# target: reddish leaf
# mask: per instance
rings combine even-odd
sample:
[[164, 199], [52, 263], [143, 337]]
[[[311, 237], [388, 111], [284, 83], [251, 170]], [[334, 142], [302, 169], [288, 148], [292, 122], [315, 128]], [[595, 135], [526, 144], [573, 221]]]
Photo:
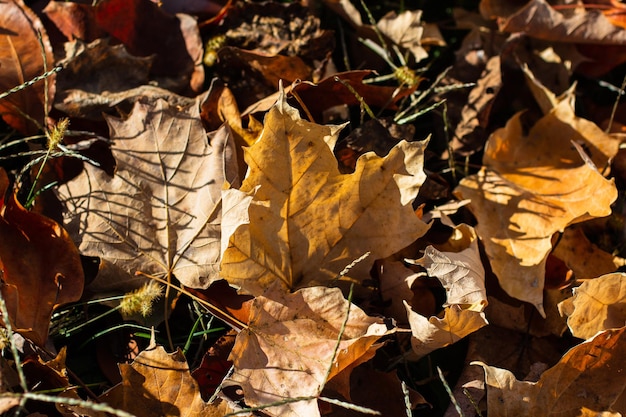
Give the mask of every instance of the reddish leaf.
[[336, 77], [348, 84], [358, 93], [369, 106], [376, 108], [387, 108], [393, 110], [397, 108], [395, 103], [412, 92], [412, 89], [403, 89], [395, 95], [396, 87], [377, 86], [363, 83], [364, 79], [374, 72], [369, 70], [343, 72], [327, 78], [316, 84], [304, 82], [296, 86], [293, 91], [297, 94], [318, 123], [322, 120], [321, 115], [323, 111], [331, 107], [342, 104], [353, 105], [358, 105], [359, 101], [353, 92], [340, 82], [336, 81]]
[[72, 2], [50, 1], [43, 11], [47, 16], [63, 34], [69, 41], [79, 39], [85, 42], [91, 42], [106, 35], [104, 31], [95, 24], [95, 10], [91, 5]]
[[[0, 93], [7, 91], [28, 81], [52, 68], [53, 58], [52, 50], [46, 33], [39, 18], [20, 0], [0, 1]], [[48, 103], [45, 102], [44, 81], [40, 81], [19, 92], [10, 95], [0, 101], [0, 113], [5, 121], [12, 127], [24, 134], [34, 134], [39, 128], [34, 122], [44, 125], [44, 117], [50, 109], [55, 91], [54, 76], [50, 76], [48, 80]], [[38, 34], [40, 34], [43, 51], [39, 46]], [[44, 55], [48, 67], [44, 69]], [[30, 120], [23, 115], [27, 115], [34, 121]]]
[[13, 195], [9, 196], [0, 210], [0, 269], [2, 273], [3, 284], [1, 290], [7, 305], [11, 321], [15, 329], [42, 347], [46, 342], [52, 310], [58, 305], [78, 300], [82, 293], [84, 281], [83, 272], [78, 252], [67, 232], [53, 220], [38, 214], [25, 210]]
[[149, 0], [105, 0], [98, 3], [96, 7], [96, 21], [99, 26], [118, 39], [125, 45], [131, 54], [139, 56], [156, 55], [152, 69], [153, 76], [166, 78], [159, 83], [169, 83], [163, 87], [170, 89], [200, 91], [204, 81], [204, 72], [201, 62], [203, 51], [203, 47], [195, 19], [185, 15], [172, 16], [164, 12], [154, 3]]

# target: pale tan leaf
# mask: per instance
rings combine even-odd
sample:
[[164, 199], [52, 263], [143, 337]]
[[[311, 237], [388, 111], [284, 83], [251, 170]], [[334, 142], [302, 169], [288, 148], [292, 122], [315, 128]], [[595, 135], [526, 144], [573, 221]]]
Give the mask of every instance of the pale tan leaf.
[[267, 115], [260, 139], [245, 152], [249, 170], [240, 191], [247, 193], [255, 192], [249, 211], [250, 223], [240, 226], [232, 235], [222, 261], [222, 276], [232, 284], [253, 295], [259, 295], [275, 281], [281, 281], [285, 288], [294, 289], [316, 285], [325, 285], [336, 278], [345, 266], [369, 252], [370, 256], [350, 270], [349, 276], [358, 280], [369, 278], [369, 272], [374, 260], [384, 258], [403, 248], [425, 233], [429, 227], [417, 218], [411, 204], [425, 178], [422, 168], [425, 142], [399, 142], [384, 159], [372, 153], [364, 154], [358, 161], [355, 173], [347, 175], [339, 174], [336, 160], [329, 147], [335, 142], [340, 127], [322, 126], [301, 120], [298, 112], [287, 104], [283, 95]]
[[[574, 417], [582, 415], [595, 415], [607, 411], [624, 413], [624, 409], [612, 409], [617, 399], [621, 396], [626, 386], [625, 358], [626, 350], [626, 327], [621, 329], [604, 331], [593, 338], [569, 350], [556, 365], [544, 372], [537, 382], [518, 381], [510, 371], [490, 366], [480, 362], [473, 363], [482, 366], [485, 372], [485, 382], [487, 386], [487, 402], [490, 417], [511, 416], [545, 416]], [[592, 414], [585, 410], [592, 410], [597, 414]]]
[[[276, 282], [264, 295], [256, 297], [252, 304], [249, 326], [238, 335], [230, 357], [234, 364], [235, 370], [231, 380], [243, 388], [246, 403], [252, 406], [258, 406], [280, 401], [287, 403], [263, 409], [268, 415], [285, 417], [308, 416], [320, 416], [315, 398], [319, 395], [325, 383], [325, 378], [329, 369], [331, 378], [364, 356], [369, 357], [380, 345], [374, 344], [381, 336], [390, 333], [382, 319], [367, 316], [362, 310], [345, 300], [339, 288], [315, 287], [305, 288], [292, 293], [287, 292]], [[349, 311], [349, 316], [334, 362], [333, 357], [342, 325]], [[313, 397], [313, 399], [291, 402], [287, 400], [302, 397]]]
[[568, 316], [567, 323], [574, 336], [584, 339], [589, 339], [599, 332], [608, 329], [626, 326], [626, 274], [620, 273], [612, 273], [597, 278], [588, 280], [574, 290], [574, 296], [560, 303], [559, 310]]
[[80, 250], [85, 255], [98, 256], [119, 266], [132, 275], [137, 271], [164, 276], [174, 274], [186, 287], [205, 288], [218, 277], [220, 249], [221, 194], [224, 183], [237, 173], [234, 146], [229, 130], [220, 130], [209, 142], [200, 120], [197, 105], [181, 110], [170, 107], [165, 101], [157, 100], [155, 105], [137, 102], [128, 120], [108, 118], [113, 142], [112, 151], [117, 163], [115, 175], [111, 177], [101, 170], [89, 165], [78, 177], [59, 189], [60, 198], [67, 205], [67, 225], [72, 229]]
[[[461, 225], [456, 228], [448, 246], [452, 246], [460, 244], [464, 246], [457, 252], [441, 252], [432, 246], [428, 246], [425, 251], [424, 257], [415, 262], [425, 267], [429, 276], [438, 278], [446, 291], [447, 299], [444, 306], [458, 304], [469, 305], [483, 302], [486, 306], [487, 298], [485, 284], [485, 273], [480, 256], [477, 237], [473, 228], [467, 225]], [[468, 243], [464, 238], [470, 239]]]
[[181, 416], [179, 417], [208, 416], [218, 417], [224, 415], [224, 405], [220, 401], [210, 404], [204, 402], [201, 397], [197, 382], [191, 375], [184, 354], [179, 350], [169, 355], [161, 346], [147, 348], [139, 354], [131, 364], [119, 364], [122, 381], [98, 398], [113, 407], [143, 417]]
[[578, 117], [573, 119], [566, 102], [562, 102], [525, 133], [520, 113], [513, 117], [505, 127], [494, 132], [489, 139], [483, 160], [484, 166], [478, 174], [466, 177], [455, 191], [459, 197], [472, 199], [470, 207], [478, 220], [477, 232], [483, 241], [493, 269], [503, 289], [511, 296], [534, 304], [543, 315], [542, 305], [546, 258], [552, 247], [551, 238], [554, 233], [573, 223], [610, 214], [610, 205], [618, 195], [613, 182], [605, 179], [592, 164], [586, 163], [571, 142], [581, 143], [590, 149], [591, 157], [595, 164], [601, 166], [612, 156], [605, 151], [603, 145], [606, 135], [595, 126], [593, 134], [587, 134], [588, 121], [582, 122], [584, 134], [579, 131]]
[[411, 343], [412, 348], [415, 355], [420, 358], [435, 350], [452, 344], [488, 324], [482, 311], [484, 308], [484, 303], [478, 303], [465, 308], [458, 305], [453, 305], [445, 308], [441, 318], [436, 316], [428, 318], [421, 315], [413, 310], [405, 300], [405, 305], [409, 319], [412, 334]]
[[397, 45], [410, 51], [418, 62], [428, 57], [428, 54], [422, 45], [423, 43], [432, 45], [445, 46], [445, 42], [442, 36], [435, 27], [429, 25], [429, 39], [423, 39], [425, 32], [426, 24], [421, 21], [422, 14], [422, 10], [407, 10], [399, 14], [393, 11], [388, 13], [379, 20], [376, 25], [381, 32], [392, 40]]

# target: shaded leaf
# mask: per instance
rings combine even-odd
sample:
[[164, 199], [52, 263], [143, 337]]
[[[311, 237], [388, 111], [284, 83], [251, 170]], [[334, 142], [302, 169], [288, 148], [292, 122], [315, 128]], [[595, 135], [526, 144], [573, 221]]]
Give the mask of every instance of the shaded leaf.
[[86, 255], [97, 256], [116, 264], [132, 275], [137, 271], [164, 276], [174, 274], [186, 287], [205, 288], [218, 277], [218, 265], [220, 254], [221, 188], [225, 181], [235, 181], [237, 174], [232, 138], [226, 128], [214, 136], [210, 144], [200, 122], [197, 105], [180, 111], [159, 100], [153, 105], [137, 102], [128, 120], [107, 118], [113, 139], [112, 152], [118, 164], [113, 177], [88, 164], [80, 176], [59, 188], [59, 194], [67, 207], [67, 223], [71, 225], [80, 249]]
[[[0, 2], [0, 94], [22, 84], [52, 69], [54, 59], [51, 46], [45, 30], [39, 18], [20, 0], [13, 0]], [[12, 94], [0, 100], [0, 113], [7, 124], [26, 135], [36, 133], [44, 124], [44, 117], [48, 112], [54, 98], [55, 89], [54, 76], [50, 76], [48, 80], [48, 89], [45, 93], [45, 82], [41, 81], [21, 91]], [[39, 47], [38, 33], [40, 33], [42, 47]], [[23, 115], [28, 116], [40, 125], [38, 126]], [[48, 103], [44, 102], [46, 93], [48, 97]], [[48, 66], [44, 68], [44, 56]]]
[[83, 270], [78, 252], [68, 233], [56, 222], [42, 215], [27, 211], [17, 200], [15, 193], [11, 193], [4, 202], [0, 202], [0, 274], [2, 278], [1, 293], [6, 303], [12, 325], [14, 329], [40, 346], [44, 346], [47, 339], [51, 316], [54, 308], [60, 305], [78, 300], [82, 294], [84, 282]]
[[483, 367], [487, 386], [487, 396], [489, 416], [550, 416], [569, 417], [580, 416], [583, 408], [594, 412], [581, 415], [596, 415], [601, 412], [608, 411], [626, 412], [624, 409], [612, 409], [613, 404], [622, 394], [626, 385], [625, 361], [626, 347], [625, 339], [626, 328], [615, 330], [606, 330], [592, 339], [570, 349], [555, 366], [544, 372], [536, 383], [517, 380], [510, 371], [489, 366], [481, 362], [473, 362]]
[[181, 14], [175, 16], [166, 13], [150, 0], [105, 0], [97, 3], [96, 10], [96, 21], [98, 25], [123, 43], [131, 54], [142, 57], [155, 55], [151, 73], [158, 79], [160, 87], [182, 92], [200, 91], [204, 81], [204, 70], [202, 65], [203, 47], [196, 20], [190, 16]]
[[336, 161], [329, 147], [334, 144], [339, 127], [325, 127], [301, 120], [296, 110], [287, 105], [283, 96], [267, 115], [260, 139], [246, 151], [249, 172], [241, 187], [241, 192], [255, 193], [249, 211], [249, 224], [242, 224], [232, 235], [222, 261], [222, 276], [232, 284], [254, 295], [259, 295], [275, 281], [280, 281], [285, 288], [293, 289], [329, 283], [350, 263], [369, 252], [370, 256], [352, 268], [348, 276], [361, 280], [366, 278], [375, 259], [384, 258], [403, 248], [425, 233], [428, 227], [416, 217], [411, 205], [425, 177], [422, 171], [423, 152], [426, 142], [400, 142], [384, 159], [368, 152], [359, 159], [355, 174], [339, 175]]
[[388, 13], [379, 20], [376, 25], [381, 32], [392, 40], [397, 45], [410, 51], [418, 62], [428, 57], [427, 51], [422, 45], [430, 45], [445, 46], [445, 41], [436, 25], [431, 25], [421, 22], [422, 14], [422, 10], [406, 10], [398, 15], [393, 11]]
[[[247, 405], [258, 406], [292, 398], [313, 397], [309, 399], [266, 408], [264, 412], [274, 416], [319, 416], [316, 398], [325, 384], [327, 373], [330, 378], [381, 345], [374, 344], [381, 336], [390, 333], [382, 319], [367, 316], [362, 310], [346, 301], [338, 288], [314, 287], [306, 288], [288, 294], [279, 285], [275, 285], [263, 295], [256, 297], [252, 304], [249, 327], [238, 334], [230, 358], [234, 364], [235, 370], [231, 380], [242, 387]], [[333, 357], [342, 326], [348, 313], [349, 317], [333, 362]]]
[[[483, 242], [493, 270], [504, 290], [513, 297], [532, 303], [544, 315], [542, 305], [546, 258], [552, 247], [551, 236], [573, 223], [610, 214], [610, 205], [617, 195], [613, 181], [606, 180], [592, 164], [600, 166], [611, 158], [596, 141], [602, 142], [607, 135], [598, 128], [588, 128], [591, 122], [580, 122], [586, 125], [582, 134], [576, 127], [579, 120], [573, 113], [566, 102], [562, 102], [525, 133], [521, 113], [514, 116], [505, 127], [494, 132], [489, 139], [483, 160], [484, 166], [478, 174], [464, 178], [455, 192], [458, 197], [472, 199], [470, 207], [479, 223], [476, 229]], [[592, 163], [585, 161], [570, 141], [585, 144], [590, 150]]]
[[618, 268], [625, 265], [626, 260], [611, 254], [602, 250], [588, 239], [581, 227], [573, 226], [566, 228], [560, 237], [552, 253], [556, 257], [564, 262], [573, 272], [578, 279], [585, 279], [592, 278], [612, 272]]
[[585, 281], [578, 287], [574, 289], [574, 296], [560, 303], [559, 310], [568, 316], [567, 324], [574, 336], [584, 339], [589, 339], [599, 332], [604, 330], [623, 327], [626, 323], [626, 274], [620, 273], [613, 273]]
[[169, 355], [163, 347], [154, 345], [139, 354], [131, 364], [120, 364], [119, 366], [123, 381], [103, 394], [99, 399], [114, 407], [139, 416], [151, 417], [164, 416], [179, 416], [183, 417], [198, 416], [209, 416], [220, 417], [232, 410], [222, 401], [210, 404], [204, 402], [201, 397], [197, 382], [191, 375], [185, 358], [180, 349]]

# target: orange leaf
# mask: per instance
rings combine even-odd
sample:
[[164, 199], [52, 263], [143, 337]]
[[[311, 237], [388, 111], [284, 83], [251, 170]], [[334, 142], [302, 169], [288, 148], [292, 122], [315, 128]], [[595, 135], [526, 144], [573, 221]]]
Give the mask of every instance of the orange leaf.
[[[46, 71], [52, 69], [53, 57], [52, 48], [45, 30], [39, 18], [20, 0], [0, 1], [0, 49], [0, 93], [4, 92], [42, 74]], [[10, 95], [0, 101], [0, 113], [5, 121], [12, 127], [24, 134], [33, 134], [40, 128], [22, 115], [25, 114], [43, 126], [44, 122], [44, 117], [50, 109], [54, 98], [55, 89], [54, 76], [50, 76], [48, 80], [48, 102], [45, 103], [44, 81], [40, 81], [16, 93]], [[43, 50], [39, 47], [38, 33], [40, 33]], [[44, 69], [44, 55], [48, 66]]]
[[626, 412], [620, 405], [616, 410], [613, 406], [626, 388], [626, 374], [624, 365], [626, 356], [626, 327], [615, 330], [609, 330], [599, 333], [596, 337], [569, 350], [556, 365], [543, 373], [537, 382], [518, 381], [510, 371], [489, 366], [481, 362], [472, 362], [482, 366], [485, 372], [485, 382], [487, 386], [487, 400], [490, 417], [513, 416], [578, 417], [584, 409], [595, 411], [581, 415], [588, 416], [607, 411]]
[[78, 300], [82, 294], [84, 282], [83, 270], [78, 252], [67, 232], [56, 222], [39, 214], [27, 211], [17, 200], [13, 193], [7, 199], [4, 205], [0, 205], [0, 270], [3, 274], [2, 294], [6, 302], [12, 324], [16, 330], [40, 346], [45, 345], [52, 311], [58, 305]]

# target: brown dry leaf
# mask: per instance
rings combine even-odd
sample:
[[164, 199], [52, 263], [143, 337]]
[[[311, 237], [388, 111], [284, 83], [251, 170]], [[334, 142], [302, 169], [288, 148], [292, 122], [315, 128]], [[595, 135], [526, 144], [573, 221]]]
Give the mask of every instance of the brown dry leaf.
[[107, 118], [113, 142], [112, 151], [117, 163], [115, 175], [111, 178], [104, 172], [90, 165], [75, 179], [59, 188], [59, 196], [67, 207], [67, 224], [73, 228], [73, 234], [83, 254], [100, 257], [121, 267], [128, 273], [133, 274], [138, 271], [161, 276], [175, 275], [178, 280], [188, 287], [205, 288], [218, 278], [218, 265], [220, 254], [221, 191], [225, 181], [236, 181], [237, 169], [233, 140], [227, 128], [218, 131], [209, 144], [200, 120], [198, 105], [181, 110], [171, 107], [161, 99], [153, 105], [137, 102], [128, 120]]
[[[487, 3], [499, 3], [499, 1], [482, 1], [481, 12], [489, 17], [494, 14], [499, 17], [498, 26], [501, 31], [514, 33], [523, 32], [533, 37], [550, 41], [558, 41], [582, 43], [596, 43], [606, 45], [626, 45], [626, 31], [611, 24], [599, 9], [579, 9], [572, 13], [562, 13], [553, 8], [544, 0], [529, 0], [521, 9], [504, 11], [505, 13], [514, 12], [510, 14], [502, 14], [503, 10], [491, 9], [484, 7]], [[504, 4], [511, 3], [505, 0]]]
[[[246, 403], [251, 406], [258, 406], [284, 400], [308, 397], [312, 398], [270, 407], [262, 410], [270, 415], [283, 417], [320, 416], [316, 398], [320, 393], [326, 381], [326, 377], [330, 378], [382, 345], [375, 343], [382, 336], [390, 333], [382, 319], [367, 316], [363, 311], [345, 299], [339, 288], [315, 287], [305, 288], [289, 294], [279, 285], [275, 285], [263, 295], [256, 297], [252, 304], [249, 326], [238, 335], [229, 359], [233, 361], [235, 370], [231, 380], [243, 388]], [[335, 358], [334, 353], [342, 326], [349, 314]]]
[[[567, 102], [563, 102], [542, 118], [526, 133], [521, 119], [523, 114], [516, 114], [504, 128], [498, 130], [490, 136], [483, 159], [484, 166], [478, 174], [466, 177], [455, 191], [456, 196], [472, 199], [470, 207], [479, 223], [476, 229], [483, 242], [493, 270], [504, 290], [511, 296], [534, 304], [543, 316], [542, 305], [546, 258], [552, 247], [551, 236], [570, 224], [596, 217], [608, 216], [611, 212], [610, 205], [618, 195], [613, 181], [606, 180], [593, 165], [603, 166], [612, 155], [605, 151], [603, 144], [607, 135], [589, 122], [574, 116]], [[592, 162], [585, 162], [571, 141], [585, 145], [590, 150]], [[576, 129], [583, 124], [582, 133]]]
[[578, 279], [587, 279], [610, 273], [625, 265], [626, 260], [604, 251], [589, 241], [581, 227], [572, 226], [565, 229], [554, 249], [551, 254], [564, 261], [569, 270], [570, 268]]
[[162, 346], [151, 345], [148, 349], [141, 352], [131, 364], [119, 364], [122, 381], [98, 398], [113, 407], [143, 417], [179, 416], [184, 417], [201, 416], [220, 417], [232, 411], [223, 400], [212, 403], [206, 403], [202, 400], [197, 383], [190, 373], [188, 365], [183, 353], [179, 350], [169, 355]]
[[544, 372], [537, 382], [518, 381], [510, 371], [489, 366], [481, 362], [472, 362], [483, 367], [487, 386], [487, 403], [490, 417], [511, 416], [545, 416], [574, 417], [579, 416], [583, 407], [595, 412], [582, 415], [594, 415], [606, 411], [625, 413], [625, 409], [612, 409], [617, 400], [624, 391], [626, 384], [625, 360], [626, 350], [626, 327], [616, 330], [606, 330], [595, 337], [569, 350], [556, 365]]
[[[4, 202], [0, 200], [0, 274], [2, 278], [1, 292], [8, 309], [10, 319], [14, 329], [40, 346], [45, 345], [53, 309], [60, 305], [78, 300], [82, 294], [84, 282], [83, 271], [78, 251], [67, 232], [56, 222], [39, 214], [27, 211], [17, 200], [15, 193], [11, 193]], [[0, 195], [4, 195], [5, 190], [1, 190]]]
[[411, 204], [425, 178], [422, 167], [425, 142], [399, 142], [384, 159], [370, 152], [359, 158], [355, 174], [341, 175], [331, 149], [340, 127], [321, 126], [301, 120], [298, 112], [287, 104], [283, 95], [266, 116], [263, 131], [258, 141], [245, 152], [249, 170], [240, 192], [255, 194], [249, 209], [249, 224], [244, 224], [235, 230], [223, 255], [221, 275], [232, 284], [253, 295], [259, 295], [275, 281], [280, 281], [285, 288], [294, 289], [316, 285], [325, 285], [336, 278], [347, 265], [369, 252], [370, 256], [353, 267], [348, 275], [357, 280], [367, 279], [374, 260], [385, 258], [405, 247], [427, 231], [428, 226], [416, 217]]
[[[5, 92], [52, 69], [53, 57], [52, 48], [45, 30], [39, 18], [20, 0], [13, 0], [0, 2], [0, 92]], [[0, 101], [0, 113], [7, 124], [26, 135], [36, 133], [41, 126], [45, 126], [44, 119], [50, 109], [55, 91], [54, 75], [48, 78], [47, 91], [45, 93], [45, 82], [41, 81], [18, 92], [10, 95]], [[23, 115], [25, 114], [41, 125], [39, 127]], [[38, 33], [40, 33], [43, 50], [39, 47]], [[48, 67], [44, 69], [44, 56], [47, 62]], [[44, 102], [46, 93], [48, 97], [48, 103]]]
[[[344, 83], [349, 84], [370, 107], [382, 109], [386, 108], [393, 110], [397, 109], [396, 103], [411, 93], [414, 89], [404, 88], [399, 90], [395, 87], [374, 85], [362, 82], [365, 78], [374, 74], [372, 70], [353, 70], [339, 73], [324, 79], [315, 84], [310, 82], [301, 82], [293, 87], [294, 93], [298, 95], [315, 121], [322, 121], [325, 109], [344, 104], [350, 106], [359, 105], [359, 100], [355, 95]], [[336, 77], [345, 83], [337, 81]]]
[[589, 339], [599, 332], [604, 330], [623, 327], [626, 323], [626, 274], [620, 273], [612, 273], [593, 279], [588, 280], [574, 290], [574, 296], [560, 303], [559, 308], [561, 313], [568, 316], [567, 324], [575, 337]]

